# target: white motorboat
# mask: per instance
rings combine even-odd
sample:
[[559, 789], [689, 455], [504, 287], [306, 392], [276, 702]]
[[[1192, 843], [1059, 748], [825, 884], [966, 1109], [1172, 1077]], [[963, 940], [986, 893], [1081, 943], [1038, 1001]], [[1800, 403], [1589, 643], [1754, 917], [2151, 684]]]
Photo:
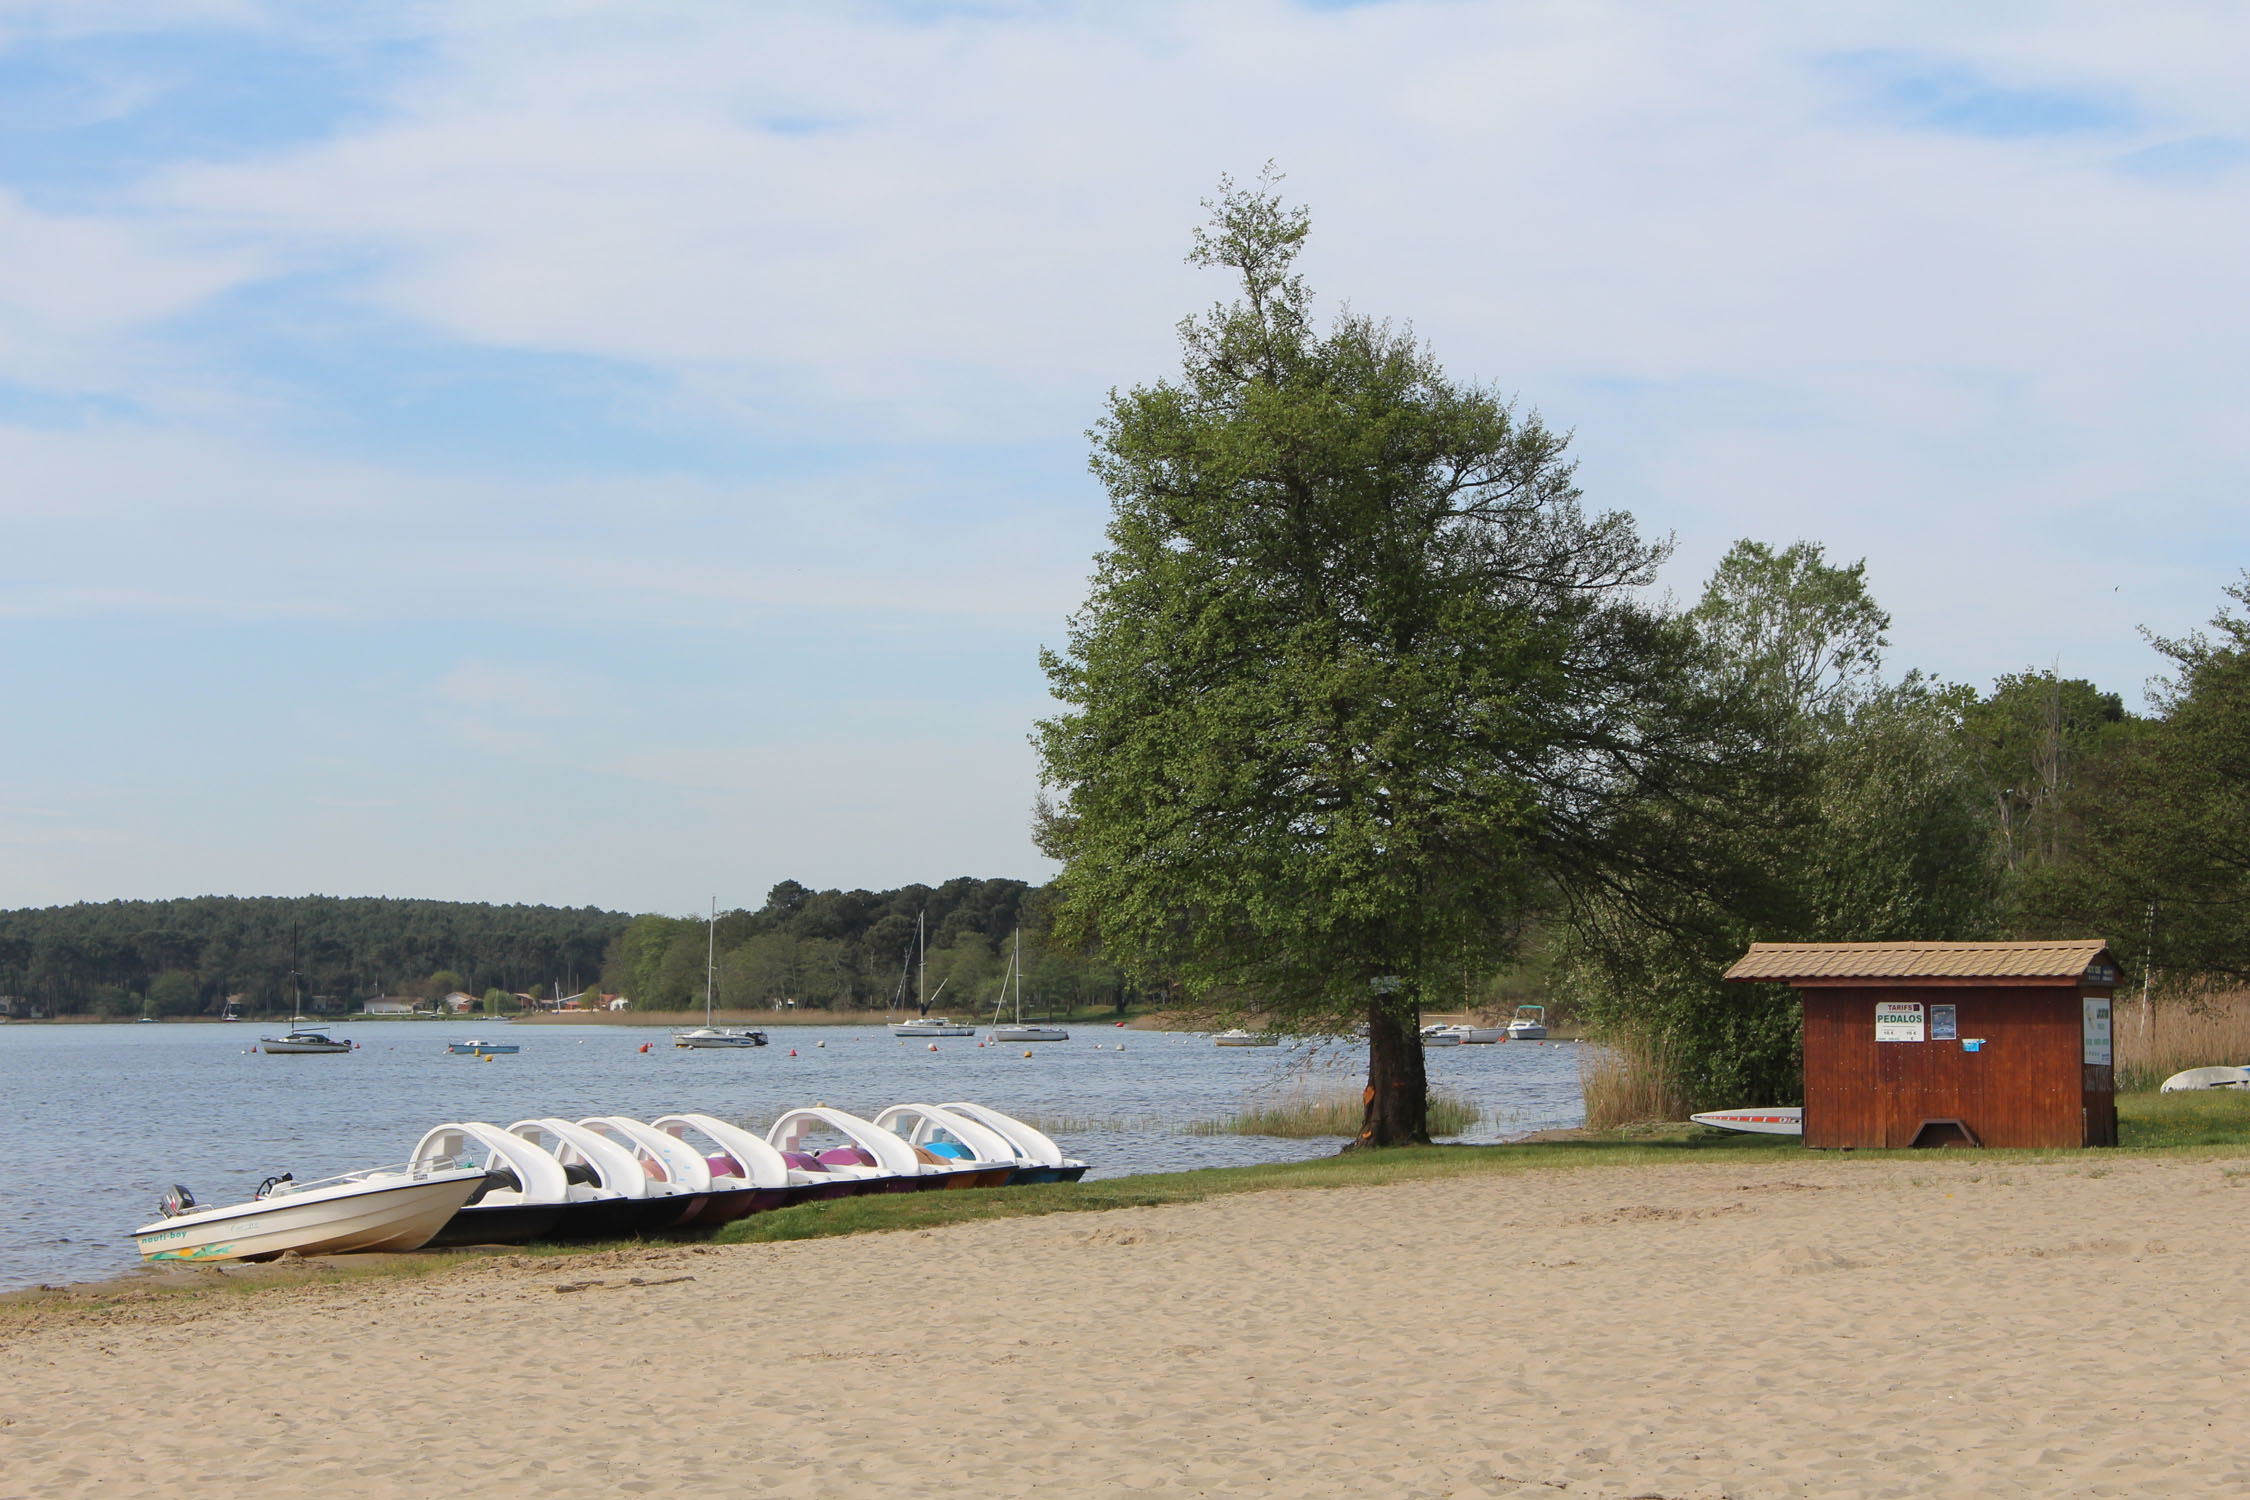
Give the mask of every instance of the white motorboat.
[[520, 1044], [493, 1043], [479, 1039], [451, 1042], [447, 1046], [451, 1055], [499, 1055], [520, 1053]]
[[764, 1031], [709, 1026], [672, 1034], [676, 1048], [727, 1049], [756, 1048], [768, 1045], [768, 1039]]
[[1279, 1045], [1280, 1037], [1273, 1033], [1254, 1033], [1238, 1028], [1218, 1033], [1214, 1038], [1215, 1044], [1222, 1047], [1264, 1047]]
[[287, 1176], [267, 1180], [249, 1203], [199, 1208], [186, 1190], [176, 1187], [163, 1203], [165, 1217], [132, 1233], [141, 1256], [153, 1262], [263, 1261], [288, 1253], [315, 1254], [418, 1249], [436, 1235], [486, 1180], [482, 1168], [434, 1162], [413, 1162], [300, 1183]]
[[1484, 1027], [1458, 1023], [1448, 1027], [1462, 1045], [1490, 1045], [1499, 1043], [1506, 1035], [1506, 1027]]
[[1020, 1172], [1012, 1181], [1078, 1181], [1088, 1169], [1085, 1162], [1066, 1157], [1053, 1139], [1027, 1123], [984, 1105], [963, 1101], [955, 1101], [938, 1106], [948, 1113], [964, 1117], [997, 1132], [1012, 1145], [1017, 1155], [1034, 1163], [1041, 1175], [1029, 1178]]
[[2190, 1069], [2172, 1075], [2160, 1085], [2159, 1093], [2168, 1093], [2216, 1089], [2250, 1089], [2250, 1067], [2210, 1066]]
[[1437, 1046], [1455, 1046], [1461, 1044], [1462, 1039], [1451, 1026], [1430, 1026], [1420, 1029], [1420, 1039], [1425, 1048]]
[[956, 1023], [945, 1017], [926, 1017], [893, 1025], [890, 1030], [894, 1036], [902, 1038], [930, 1038], [969, 1037], [975, 1034], [975, 1027]]
[[1744, 1133], [1795, 1136], [1802, 1136], [1802, 1106], [1771, 1106], [1712, 1111], [1694, 1114], [1689, 1117], [1692, 1122], [1716, 1128]]
[[767, 1046], [768, 1039], [764, 1031], [715, 1025], [713, 1017], [716, 975], [715, 968], [715, 934], [716, 900], [713, 896], [707, 934], [706, 1021], [702, 1027], [672, 1034], [675, 1047], [690, 1049], [747, 1049]]
[[1506, 1028], [1508, 1039], [1512, 1041], [1533, 1040], [1544, 1040], [1548, 1034], [1545, 1022], [1545, 1008], [1541, 1005], [1526, 1004], [1518, 1007], [1515, 1018], [1511, 1020]]
[[[996, 1000], [989, 1039], [997, 1043], [1031, 1043], [1068, 1041], [1070, 1032], [1060, 1027], [1024, 1023], [1022, 1015], [1020, 933], [1018, 928], [1014, 940], [1014, 948]], [[1014, 1006], [1012, 1023], [1003, 1025], [999, 1021], [1000, 1010], [1008, 1003], [1011, 978], [1014, 984]]]

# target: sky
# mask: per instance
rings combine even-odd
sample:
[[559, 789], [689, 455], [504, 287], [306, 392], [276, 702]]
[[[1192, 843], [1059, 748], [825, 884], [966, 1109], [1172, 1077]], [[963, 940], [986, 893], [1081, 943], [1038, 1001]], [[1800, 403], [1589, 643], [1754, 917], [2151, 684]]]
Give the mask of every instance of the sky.
[[1409, 321], [1445, 364], [1572, 432], [1586, 498], [1676, 542], [1664, 588], [1685, 600], [1735, 539], [1814, 540], [1867, 572], [1893, 622], [1890, 664], [1969, 683], [2050, 666], [2142, 701], [2160, 636], [2196, 628], [2250, 560], [2249, 12], [2221, 5], [1225, 4], [337, 4], [0, 0], [0, 907], [195, 894], [378, 894], [674, 911], [757, 905], [776, 880], [848, 887], [1053, 873], [1029, 843], [1043, 646], [1061, 645], [1107, 515], [1085, 438], [1108, 393], [1176, 370], [1175, 323], [1229, 290], [1182, 260], [1218, 178], [1276, 162], [1315, 225], [1302, 267], [1321, 304]]

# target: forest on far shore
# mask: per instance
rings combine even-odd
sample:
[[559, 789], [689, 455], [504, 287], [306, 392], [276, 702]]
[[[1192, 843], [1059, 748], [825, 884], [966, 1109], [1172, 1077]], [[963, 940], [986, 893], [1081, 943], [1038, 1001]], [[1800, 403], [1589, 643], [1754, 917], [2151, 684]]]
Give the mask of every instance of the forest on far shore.
[[700, 1008], [704, 1001], [707, 943], [715, 935], [719, 1005], [865, 1009], [915, 1003], [917, 974], [908, 967], [919, 916], [927, 928], [926, 984], [941, 1006], [990, 1006], [1018, 928], [1024, 931], [1026, 1007], [1122, 1007], [1133, 992], [1121, 974], [1097, 956], [1050, 951], [1043, 915], [1048, 892], [1020, 880], [963, 878], [884, 891], [813, 891], [792, 880], [774, 886], [759, 909], [720, 912], [713, 933], [704, 919], [577, 908], [325, 896], [122, 901], [0, 912], [0, 992], [16, 1015], [217, 1016], [232, 994], [253, 1014], [288, 1010], [292, 968], [324, 1010], [356, 1010], [377, 995], [431, 999], [464, 989], [502, 1009], [517, 992], [572, 995], [594, 984], [647, 1010]]

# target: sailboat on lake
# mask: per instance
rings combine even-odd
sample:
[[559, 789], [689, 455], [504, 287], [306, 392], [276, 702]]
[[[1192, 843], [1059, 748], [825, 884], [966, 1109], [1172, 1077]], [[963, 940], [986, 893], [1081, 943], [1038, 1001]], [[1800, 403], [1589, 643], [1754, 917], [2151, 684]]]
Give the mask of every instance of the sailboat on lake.
[[713, 1003], [715, 987], [715, 899], [714, 895], [707, 935], [706, 1020], [703, 1027], [673, 1034], [675, 1048], [736, 1049], [767, 1046], [765, 1032], [736, 1027], [720, 1027], [713, 1024]]
[[297, 960], [297, 944], [293, 930], [293, 967], [291, 972], [293, 1012], [291, 1029], [281, 1038], [261, 1037], [260, 1050], [269, 1055], [301, 1055], [349, 1053], [353, 1046], [350, 1040], [330, 1037], [325, 1026], [308, 1026], [303, 1018], [300, 974], [294, 966]]
[[[1008, 970], [1004, 975], [1000, 995], [996, 1002], [990, 1040], [1000, 1043], [1068, 1041], [1070, 1035], [1066, 1029], [1049, 1025], [1027, 1024], [1022, 1020], [1020, 928], [1015, 933], [1013, 950]], [[1012, 1024], [1000, 1025], [998, 1019], [1001, 1008], [1008, 1002], [1010, 978], [1014, 981], [1014, 1018]]]

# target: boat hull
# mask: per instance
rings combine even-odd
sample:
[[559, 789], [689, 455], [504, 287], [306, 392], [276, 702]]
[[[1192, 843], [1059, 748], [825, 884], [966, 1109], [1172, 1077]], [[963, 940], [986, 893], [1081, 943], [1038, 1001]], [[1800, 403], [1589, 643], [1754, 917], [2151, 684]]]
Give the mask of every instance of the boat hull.
[[167, 1219], [134, 1232], [135, 1243], [144, 1259], [153, 1262], [257, 1261], [273, 1259], [285, 1253], [319, 1254], [418, 1249], [442, 1230], [483, 1181], [481, 1172], [366, 1186], [354, 1192], [287, 1195]]
[[1802, 1136], [1802, 1107], [1765, 1107], [1712, 1111], [1689, 1116], [1691, 1122], [1734, 1132], [1791, 1136]]
[[769, 1044], [763, 1032], [696, 1031], [685, 1033], [674, 1033], [673, 1040], [676, 1048], [724, 1050], [758, 1048]]
[[907, 1039], [920, 1038], [944, 1038], [967, 1037], [974, 1035], [974, 1027], [953, 1025], [915, 1026], [909, 1023], [891, 1027], [892, 1034], [896, 1037]]
[[550, 1237], [565, 1208], [559, 1204], [531, 1204], [527, 1205], [472, 1205], [461, 1208], [427, 1243], [433, 1248], [461, 1245], [498, 1244], [521, 1244]]
[[589, 1240], [627, 1238], [679, 1228], [703, 1208], [707, 1194], [643, 1198], [605, 1198], [575, 1201], [557, 1206], [558, 1216], [549, 1233], [556, 1240]]
[[451, 1055], [460, 1055], [515, 1054], [521, 1052], [520, 1044], [482, 1044], [481, 1043], [449, 1043], [448, 1050]]
[[1004, 1026], [996, 1028], [992, 1034], [994, 1040], [1002, 1043], [1057, 1042], [1070, 1040], [1068, 1031], [1060, 1028], [1024, 1026]]
[[269, 1038], [261, 1038], [259, 1045], [261, 1051], [270, 1055], [316, 1055], [346, 1053], [352, 1050], [352, 1044], [347, 1041], [314, 1042]]
[[1241, 1033], [1223, 1033], [1215, 1037], [1215, 1045], [1223, 1047], [1270, 1047], [1279, 1045], [1279, 1036]]

